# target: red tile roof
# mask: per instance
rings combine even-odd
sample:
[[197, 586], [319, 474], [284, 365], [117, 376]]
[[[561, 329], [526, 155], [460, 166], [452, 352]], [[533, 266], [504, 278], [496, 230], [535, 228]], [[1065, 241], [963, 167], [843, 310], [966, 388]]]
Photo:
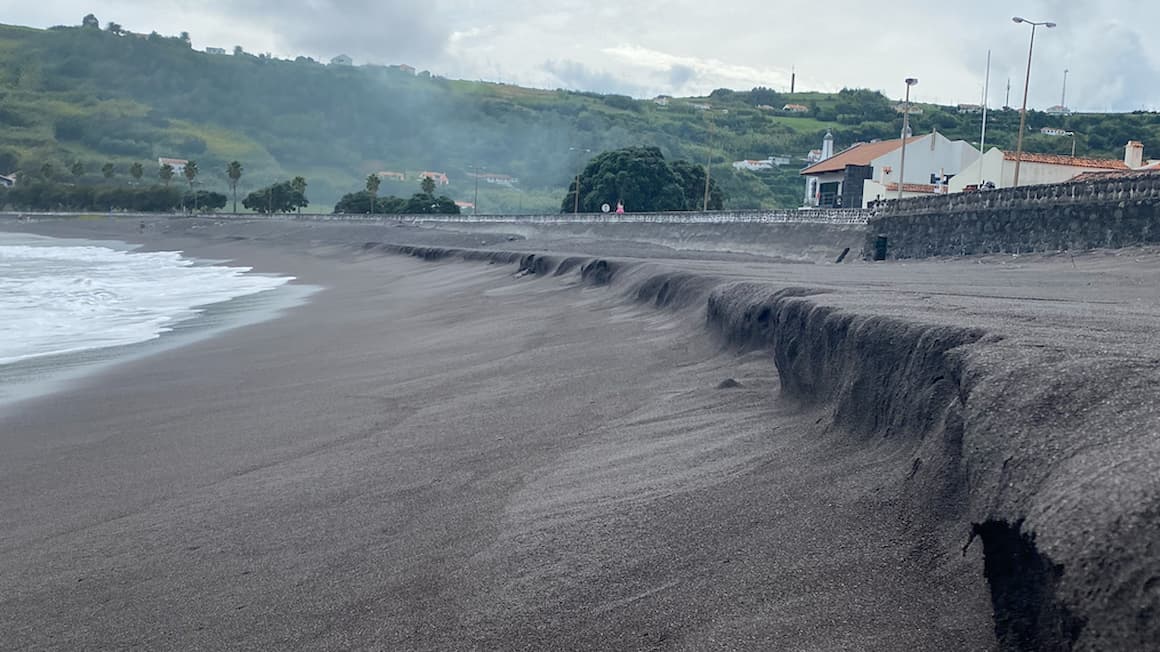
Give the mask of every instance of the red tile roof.
[[[841, 171], [850, 165], [868, 165], [873, 160], [902, 146], [902, 139], [889, 140], [870, 143], [858, 143], [829, 158], [808, 167], [801, 171], [800, 175], [811, 175]], [[917, 141], [929, 134], [918, 136], [913, 136], [907, 140], [908, 144]]]
[[1160, 164], [1155, 164], [1134, 170], [1129, 169], [1119, 170], [1095, 171], [1086, 171], [1072, 178], [1070, 181], [1080, 182], [1085, 181], [1093, 181], [1111, 178], [1130, 177], [1142, 176], [1160, 174]]
[[[1108, 169], [1113, 170], [1126, 170], [1130, 169], [1122, 160], [1112, 159], [1099, 159], [1050, 154], [1046, 154], [1023, 152], [1019, 157], [1024, 162], [1080, 167]], [[1004, 159], [1011, 161], [1016, 161], [1016, 152], [1004, 151]]]

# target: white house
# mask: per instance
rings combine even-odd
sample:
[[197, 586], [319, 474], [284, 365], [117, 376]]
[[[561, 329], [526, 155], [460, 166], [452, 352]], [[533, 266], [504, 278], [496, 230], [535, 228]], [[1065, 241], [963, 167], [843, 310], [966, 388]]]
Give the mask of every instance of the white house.
[[341, 54], [334, 57], [330, 60], [330, 65], [339, 66], [353, 66], [353, 60], [349, 55]]
[[732, 167], [737, 170], [760, 171], [770, 170], [783, 165], [788, 165], [791, 161], [790, 157], [786, 156], [771, 156], [767, 158], [759, 160], [746, 160], [736, 161], [732, 163]]
[[215, 47], [206, 47], [204, 51], [208, 54], [220, 55], [224, 55], [228, 52], [223, 48]]
[[[1126, 157], [1139, 154], [1141, 158], [1131, 161], [1137, 165], [1132, 166], [1124, 161], [1112, 159], [1099, 159], [1061, 155], [1022, 152], [1021, 158], [1019, 185], [1031, 185], [1061, 183], [1069, 180], [1085, 172], [1102, 172], [1134, 169], [1142, 166], [1142, 144], [1137, 151], [1133, 147], [1134, 140], [1127, 148]], [[1014, 186], [1015, 153], [992, 148], [975, 162], [962, 170], [949, 184], [949, 192], [961, 192], [968, 189], [973, 189], [981, 184], [993, 184], [997, 189]]]
[[15, 176], [0, 175], [0, 187], [10, 188], [16, 186], [16, 180]]
[[906, 138], [905, 180], [901, 178], [903, 139], [898, 139], [857, 144], [836, 154], [832, 154], [833, 140], [829, 133], [823, 143], [823, 159], [800, 172], [806, 179], [806, 206], [859, 208], [867, 206], [871, 201], [897, 197], [898, 183], [902, 183], [903, 197], [935, 194], [945, 190], [944, 182], [978, 158], [979, 152], [966, 141], [951, 141], [938, 132]]
[[180, 159], [160, 157], [158, 160], [158, 167], [160, 168], [168, 165], [172, 167], [175, 175], [180, 175], [184, 174], [184, 168], [188, 161], [184, 159]]

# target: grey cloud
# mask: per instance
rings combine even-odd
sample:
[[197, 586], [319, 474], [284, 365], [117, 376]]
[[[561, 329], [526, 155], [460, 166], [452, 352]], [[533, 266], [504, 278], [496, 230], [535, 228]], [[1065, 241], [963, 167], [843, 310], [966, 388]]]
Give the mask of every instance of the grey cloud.
[[207, 2], [206, 11], [215, 11], [277, 35], [287, 51], [310, 53], [325, 57], [345, 53], [356, 59], [356, 63], [391, 63], [408, 62], [422, 65], [441, 56], [449, 40], [452, 28], [430, 4], [386, 2], [367, 0], [235, 0], [231, 2]]
[[556, 61], [550, 60], [543, 63], [543, 70], [554, 76], [561, 83], [562, 87], [573, 90], [581, 90], [628, 95], [638, 97], [645, 94], [644, 88], [606, 72], [593, 70], [578, 62], [569, 60]]
[[672, 66], [668, 72], [668, 82], [673, 88], [678, 89], [683, 87], [687, 84], [695, 79], [697, 74], [693, 68], [688, 66], [678, 64]]

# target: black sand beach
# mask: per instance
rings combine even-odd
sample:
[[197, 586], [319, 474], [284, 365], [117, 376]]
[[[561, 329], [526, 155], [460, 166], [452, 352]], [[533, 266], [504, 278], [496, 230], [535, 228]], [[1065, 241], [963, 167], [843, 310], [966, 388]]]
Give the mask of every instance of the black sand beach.
[[0, 640], [11, 649], [778, 649], [809, 650], [1055, 648], [1154, 649], [1160, 600], [1158, 384], [1160, 255], [1148, 251], [906, 264], [808, 265], [719, 252], [703, 256], [618, 242], [508, 240], [505, 236], [371, 225], [187, 220], [155, 221], [141, 234], [135, 220], [50, 220], [0, 226], [56, 236], [117, 238], [294, 276], [324, 289], [285, 315], [99, 372], [59, 392], [4, 408], [0, 419]]

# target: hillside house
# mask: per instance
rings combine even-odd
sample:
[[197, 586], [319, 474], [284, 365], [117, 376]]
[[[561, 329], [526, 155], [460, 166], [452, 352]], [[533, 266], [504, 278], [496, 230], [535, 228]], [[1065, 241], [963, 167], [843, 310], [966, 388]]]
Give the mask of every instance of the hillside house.
[[736, 161], [732, 163], [732, 167], [737, 170], [760, 171], [770, 170], [783, 165], [788, 165], [791, 161], [790, 157], [786, 156], [771, 156], [767, 158], [759, 160], [748, 160]]
[[468, 176], [493, 185], [499, 185], [509, 187], [513, 187], [519, 180], [508, 175], [493, 173], [486, 173], [468, 173]]
[[349, 55], [341, 54], [334, 57], [330, 60], [330, 65], [337, 66], [353, 66], [353, 60]]
[[444, 173], [440, 172], [424, 171], [418, 175], [419, 179], [430, 178], [438, 185], [449, 185], [450, 183], [448, 176]]
[[[823, 159], [800, 172], [806, 179], [805, 206], [828, 208], [842, 207], [851, 208], [864, 208], [873, 200], [897, 197], [900, 182], [904, 197], [929, 195], [945, 191], [945, 181], [960, 173], [962, 169], [978, 158], [979, 152], [965, 140], [952, 141], [936, 131], [929, 134], [900, 139], [856, 144], [837, 154], [833, 154], [833, 137], [828, 132], [823, 142]], [[906, 147], [905, 179], [900, 178], [902, 146]]]
[[958, 114], [973, 114], [982, 112], [982, 105], [961, 103], [957, 105]]
[[793, 113], [805, 113], [809, 112], [809, 107], [801, 104], [785, 104], [782, 108], [783, 111]]
[[1069, 115], [1073, 112], [1069, 108], [1063, 105], [1055, 105], [1049, 108], [1044, 112], [1049, 115], [1060, 116], [1064, 116]]
[[9, 188], [16, 186], [16, 180], [15, 176], [4, 175], [0, 175], [0, 187]]
[[380, 171], [375, 173], [380, 179], [390, 181], [400, 181], [398, 182], [406, 181], [406, 176], [404, 172], [386, 171]]
[[1071, 135], [1071, 132], [1064, 129], [1052, 127], [1044, 127], [1040, 129], [1040, 133], [1044, 135], [1051, 136], [1064, 136]]
[[410, 65], [404, 64], [399, 64], [397, 65], [389, 66], [392, 68], [408, 74], [414, 75], [416, 73], [416, 69]]
[[212, 47], [206, 47], [204, 51], [208, 54], [219, 55], [223, 55], [228, 54], [224, 48]]
[[913, 103], [909, 104], [909, 110], [906, 103], [902, 102], [897, 104], [893, 107], [896, 112], [901, 114], [904, 113], [908, 113], [911, 115], [920, 115], [924, 113], [923, 108]]
[[671, 101], [673, 97], [666, 95], [658, 95], [652, 100], [655, 104], [661, 107], [667, 107]]
[[180, 175], [184, 173], [185, 165], [189, 162], [184, 159], [166, 158], [162, 157], [158, 159], [158, 167], [160, 168], [168, 165], [172, 167], [175, 175]]

